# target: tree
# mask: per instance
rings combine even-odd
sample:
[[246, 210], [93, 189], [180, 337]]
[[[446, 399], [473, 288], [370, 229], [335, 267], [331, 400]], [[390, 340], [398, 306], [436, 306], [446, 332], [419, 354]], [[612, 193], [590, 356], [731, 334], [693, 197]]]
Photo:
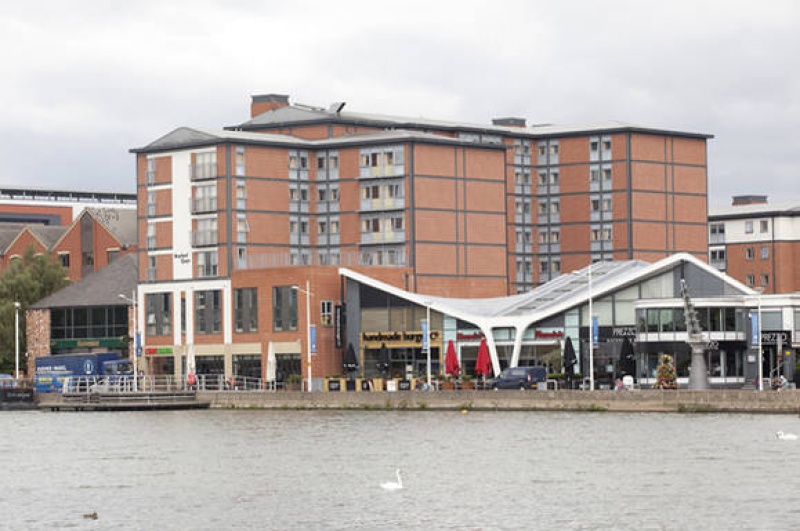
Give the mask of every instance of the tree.
[[[19, 317], [19, 347], [21, 355], [26, 350], [25, 323], [25, 310], [32, 304], [67, 286], [70, 282], [67, 277], [67, 272], [56, 259], [48, 255], [37, 254], [34, 246], [29, 246], [20, 258], [13, 261], [0, 277], [0, 372], [12, 373], [15, 366], [15, 302], [20, 302]], [[25, 365], [22, 358], [20, 364]]]
[[663, 354], [660, 359], [661, 362], [657, 368], [655, 388], [659, 389], [677, 389], [678, 387], [676, 373], [672, 357], [668, 354]]

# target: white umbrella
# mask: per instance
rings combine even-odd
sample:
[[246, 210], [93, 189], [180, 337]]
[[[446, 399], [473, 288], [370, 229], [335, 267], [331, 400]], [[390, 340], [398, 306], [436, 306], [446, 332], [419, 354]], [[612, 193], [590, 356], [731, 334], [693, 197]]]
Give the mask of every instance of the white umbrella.
[[266, 379], [268, 383], [272, 383], [276, 381], [277, 363], [273, 342], [269, 342], [268, 345], [267, 361], [266, 370]]

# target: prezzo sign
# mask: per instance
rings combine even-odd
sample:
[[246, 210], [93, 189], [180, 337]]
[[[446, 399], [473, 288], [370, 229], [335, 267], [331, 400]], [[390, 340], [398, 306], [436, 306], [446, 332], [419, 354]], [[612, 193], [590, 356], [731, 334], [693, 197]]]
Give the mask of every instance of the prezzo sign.
[[762, 345], [775, 345], [780, 344], [784, 346], [790, 345], [792, 341], [792, 335], [791, 331], [773, 331], [761, 330], [761, 341]]

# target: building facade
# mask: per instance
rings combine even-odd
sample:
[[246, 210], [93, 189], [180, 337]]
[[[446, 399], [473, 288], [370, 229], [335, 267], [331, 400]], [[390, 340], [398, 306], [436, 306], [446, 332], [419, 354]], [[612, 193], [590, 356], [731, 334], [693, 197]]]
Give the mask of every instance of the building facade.
[[652, 129], [616, 123], [574, 127], [526, 126], [524, 120], [509, 117], [484, 126], [343, 112], [343, 102], [324, 108], [289, 104], [286, 95], [253, 96], [251, 120], [216, 132], [182, 127], [136, 150], [139, 248], [138, 302], [149, 369], [156, 374], [184, 374], [189, 370], [219, 374], [264, 374], [268, 349], [278, 354], [279, 373], [306, 374], [311, 359], [314, 378], [341, 372], [343, 339], [346, 293], [337, 267], [365, 272], [410, 292], [462, 298], [499, 297], [520, 293], [595, 261], [640, 259], [651, 261], [682, 251], [706, 259], [706, 135]]
[[800, 253], [800, 202], [769, 204], [766, 196], [736, 196], [729, 207], [711, 208], [708, 218], [709, 244], [709, 263], [752, 288], [760, 289], [765, 293], [792, 293], [800, 291], [800, 270], [796, 266]]

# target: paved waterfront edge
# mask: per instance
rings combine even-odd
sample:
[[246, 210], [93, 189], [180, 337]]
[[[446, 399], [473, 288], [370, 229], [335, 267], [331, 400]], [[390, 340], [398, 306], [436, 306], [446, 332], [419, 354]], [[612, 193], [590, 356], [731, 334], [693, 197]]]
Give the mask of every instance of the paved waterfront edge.
[[800, 414], [800, 391], [714, 390], [707, 391], [661, 390], [644, 390], [638, 391], [504, 391], [366, 392], [252, 392], [244, 391], [198, 392], [198, 399], [210, 402], [213, 409], [328, 410], [471, 410], [494, 411], [553, 411], [689, 413], [757, 413]]

